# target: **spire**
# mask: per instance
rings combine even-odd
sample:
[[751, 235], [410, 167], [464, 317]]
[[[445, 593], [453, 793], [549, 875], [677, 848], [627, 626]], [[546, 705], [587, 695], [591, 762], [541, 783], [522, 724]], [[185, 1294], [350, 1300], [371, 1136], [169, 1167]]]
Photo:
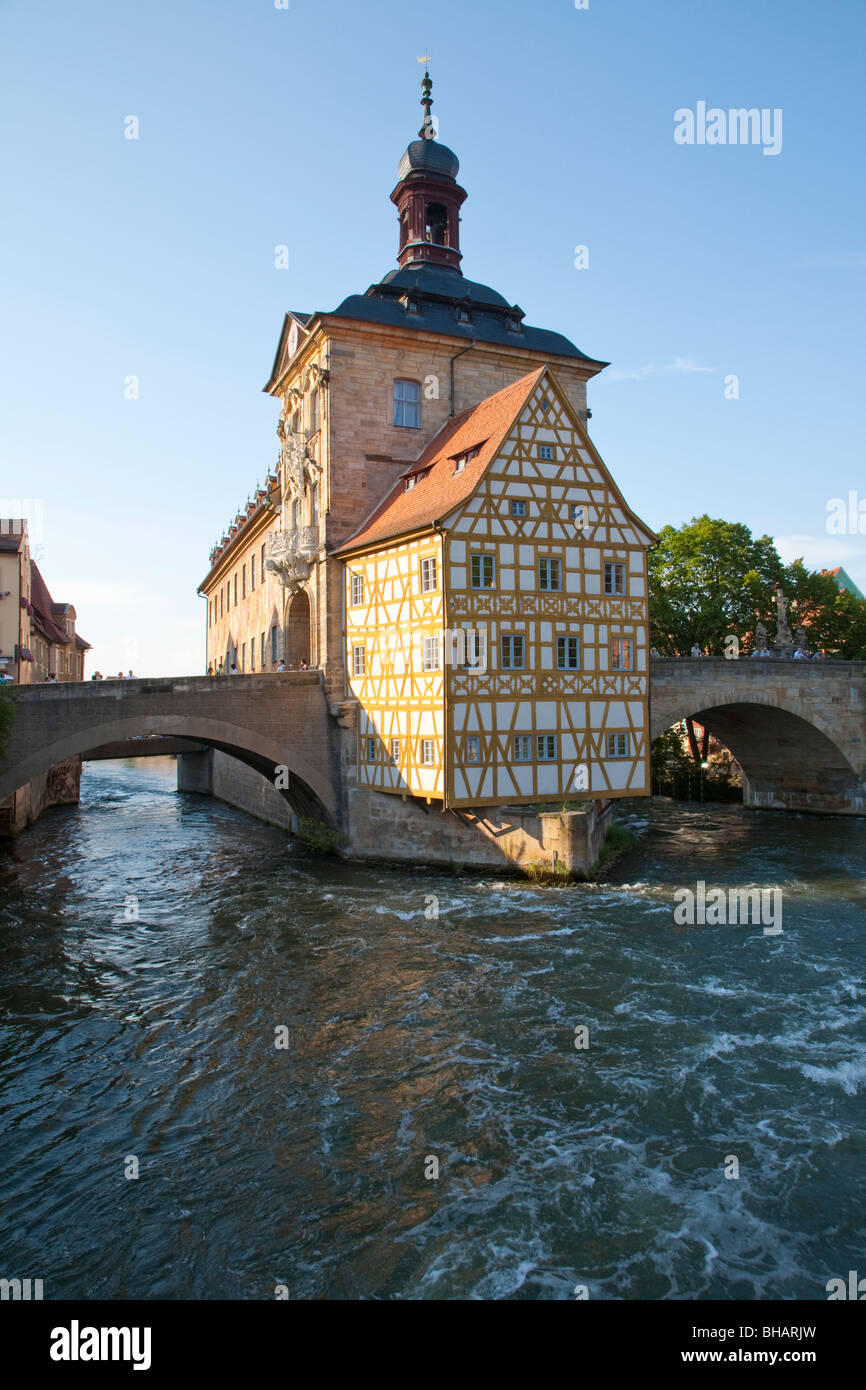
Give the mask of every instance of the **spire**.
[[425, 73], [421, 83], [422, 91], [421, 105], [424, 109], [424, 116], [419, 134], [422, 139], [434, 139], [436, 134], [431, 111], [433, 100], [431, 95], [432, 89], [432, 82], [426, 65], [429, 61], [429, 55], [425, 55], [417, 61], [425, 61]]

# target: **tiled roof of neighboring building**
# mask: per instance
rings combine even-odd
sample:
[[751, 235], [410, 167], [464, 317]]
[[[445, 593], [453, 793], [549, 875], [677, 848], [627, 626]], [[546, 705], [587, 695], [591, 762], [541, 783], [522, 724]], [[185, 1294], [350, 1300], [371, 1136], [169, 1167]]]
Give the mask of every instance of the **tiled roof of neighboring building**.
[[[448, 421], [357, 532], [336, 551], [341, 554], [370, 546], [384, 540], [433, 525], [469, 496], [487, 466], [494, 458], [513, 423], [546, 368], [541, 367], [491, 396], [473, 408]], [[478, 452], [459, 472], [455, 471], [455, 459], [477, 447]], [[414, 476], [416, 484], [407, 491], [406, 481]]]
[[21, 548], [24, 537], [22, 533], [9, 533], [2, 529], [2, 523], [0, 523], [0, 552], [13, 553], [18, 552]]
[[71, 640], [67, 635], [54, 621], [52, 616], [53, 602], [44, 580], [36, 563], [31, 560], [31, 602], [35, 611], [36, 626], [50, 642], [68, 645]]

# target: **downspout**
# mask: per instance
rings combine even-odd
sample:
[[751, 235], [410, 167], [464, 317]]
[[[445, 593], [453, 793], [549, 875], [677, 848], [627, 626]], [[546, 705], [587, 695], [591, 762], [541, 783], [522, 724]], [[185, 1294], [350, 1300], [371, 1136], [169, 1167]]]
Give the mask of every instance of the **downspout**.
[[469, 344], [462, 350], [450, 358], [450, 416], [454, 418], [455, 412], [455, 391], [454, 364], [456, 360], [470, 350], [475, 347], [477, 340], [473, 338]]

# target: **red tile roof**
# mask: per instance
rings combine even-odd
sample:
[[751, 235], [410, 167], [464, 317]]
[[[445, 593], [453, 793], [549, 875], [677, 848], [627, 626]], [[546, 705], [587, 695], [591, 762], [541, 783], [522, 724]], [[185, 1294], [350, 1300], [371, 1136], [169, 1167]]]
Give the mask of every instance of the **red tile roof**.
[[52, 617], [53, 602], [44, 580], [35, 562], [31, 560], [31, 602], [35, 610], [38, 628], [49, 641], [66, 645], [71, 641], [63, 629], [57, 626]]
[[[354, 535], [336, 549], [338, 555], [433, 525], [469, 496], [489, 463], [494, 459], [511, 427], [546, 368], [542, 366], [458, 416], [448, 421]], [[455, 472], [454, 458], [476, 447], [480, 452], [459, 472]], [[415, 486], [407, 492], [405, 479], [414, 475], [417, 480]]]

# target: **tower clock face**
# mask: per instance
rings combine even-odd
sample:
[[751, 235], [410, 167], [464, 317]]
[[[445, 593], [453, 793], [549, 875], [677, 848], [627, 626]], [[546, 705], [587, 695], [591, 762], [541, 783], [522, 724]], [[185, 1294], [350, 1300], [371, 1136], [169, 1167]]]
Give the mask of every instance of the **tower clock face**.
[[298, 343], [298, 326], [294, 321], [291, 325], [288, 340], [288, 352], [290, 357], [293, 357], [296, 351]]

